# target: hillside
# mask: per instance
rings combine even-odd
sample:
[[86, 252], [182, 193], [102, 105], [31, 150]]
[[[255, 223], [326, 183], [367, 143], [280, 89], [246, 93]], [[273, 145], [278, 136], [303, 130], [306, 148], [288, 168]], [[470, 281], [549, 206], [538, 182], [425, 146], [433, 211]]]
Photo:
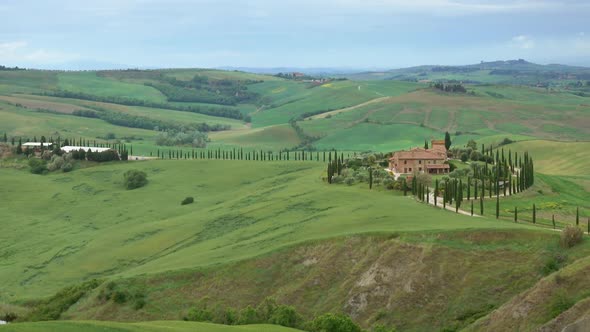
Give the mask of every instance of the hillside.
[[[243, 72], [197, 69], [170, 69], [81, 72], [35, 71], [0, 71], [0, 135], [6, 158], [0, 160], [0, 230], [0, 315], [14, 311], [20, 319], [57, 318], [72, 322], [26, 323], [0, 327], [0, 331], [85, 329], [133, 331], [207, 329], [235, 332], [264, 327], [216, 326], [178, 322], [196, 308], [234, 314], [271, 298], [291, 308], [308, 321], [327, 313], [343, 313], [368, 330], [379, 324], [402, 331], [481, 329], [506, 330], [515, 323], [525, 331], [565, 327], [587, 313], [587, 295], [573, 291], [582, 288], [590, 247], [587, 235], [579, 246], [569, 249], [560, 247], [557, 229], [574, 224], [578, 210], [584, 231], [590, 206], [590, 174], [585, 166], [590, 159], [590, 104], [588, 98], [562, 85], [546, 88], [491, 84], [465, 84], [465, 92], [443, 91], [426, 83], [391, 80], [349, 80], [305, 81]], [[499, 218], [495, 218], [496, 199], [486, 199], [484, 216], [470, 216], [437, 209], [380, 184], [370, 190], [366, 181], [327, 185], [325, 154], [335, 148], [343, 158], [375, 159], [374, 170], [385, 167], [386, 152], [424, 145], [425, 140], [442, 137], [449, 131], [453, 147], [462, 147], [472, 140], [503, 153], [530, 153], [535, 162], [535, 183], [522, 193], [499, 199]], [[125, 145], [133, 157], [150, 156], [160, 160], [99, 163], [79, 160], [69, 173], [30, 174], [27, 157], [6, 152], [16, 144], [42, 137]], [[207, 159], [202, 156], [241, 151], [263, 155], [287, 150], [292, 159], [306, 149], [307, 160], [238, 160], [228, 155]], [[557, 275], [572, 281], [566, 290], [568, 306], [551, 305], [558, 294], [546, 294]], [[148, 185], [139, 189], [125, 190], [122, 175], [132, 168], [147, 173]], [[187, 137], [196, 131], [207, 134], [206, 148], [189, 140], [170, 143], [161, 136]], [[517, 320], [509, 313], [529, 302], [538, 314]], [[536, 64], [510, 63], [485, 64], [491, 66], [534, 72]], [[452, 160], [453, 167], [466, 172], [477, 162]], [[80, 287], [84, 289], [72, 300], [66, 296]], [[180, 205], [185, 197], [194, 197], [194, 204]], [[160, 320], [171, 321], [147, 323], [110, 323]], [[519, 218], [515, 224], [513, 209], [518, 208]], [[288, 331], [268, 325], [268, 331]], [[545, 70], [571, 70], [557, 66]], [[53, 316], [38, 314], [47, 309]]]
[[[444, 93], [421, 83], [381, 80], [366, 81], [344, 80], [317, 82], [286, 79], [272, 76], [230, 71], [189, 69], [139, 71], [135, 70], [89, 72], [0, 71], [0, 110], [4, 120], [0, 125], [0, 131], [10, 137], [59, 136], [104, 142], [107, 136], [134, 146], [136, 154], [153, 155], [170, 148], [155, 143], [159, 130], [208, 130], [211, 147], [267, 148], [273, 150], [307, 148], [324, 150], [333, 149], [352, 151], [387, 151], [421, 145], [425, 139], [442, 136], [446, 131], [454, 133], [456, 145], [465, 144], [470, 138], [482, 143], [497, 143], [508, 137], [514, 140], [545, 139], [565, 141], [586, 140], [588, 136], [590, 104], [584, 95], [566, 87], [548, 90], [534, 87], [498, 85], [467, 85], [467, 93]], [[525, 63], [504, 65], [526, 67], [534, 65]]]
[[134, 332], [169, 331], [182, 332], [186, 331], [197, 332], [289, 332], [294, 332], [299, 330], [282, 327], [266, 325], [232, 326], [228, 326], [204, 323], [163, 321], [159, 322], [129, 323], [104, 322], [94, 321], [65, 321], [63, 322], [45, 322], [35, 323], [13, 324], [5, 326], [0, 326], [0, 331], [13, 332], [30, 332], [43, 331], [68, 332], [87, 331], [92, 332], [96, 331], [105, 332]]
[[478, 64], [451, 66], [433, 65], [427, 65], [383, 71], [352, 74], [346, 76], [352, 79], [365, 79], [419, 81], [430, 80], [453, 80], [462, 81], [466, 83], [491, 84], [533, 85], [552, 86], [564, 86], [577, 83], [577, 81], [590, 81], [590, 68], [555, 64], [542, 65], [529, 62], [522, 59], [515, 60], [483, 62]]

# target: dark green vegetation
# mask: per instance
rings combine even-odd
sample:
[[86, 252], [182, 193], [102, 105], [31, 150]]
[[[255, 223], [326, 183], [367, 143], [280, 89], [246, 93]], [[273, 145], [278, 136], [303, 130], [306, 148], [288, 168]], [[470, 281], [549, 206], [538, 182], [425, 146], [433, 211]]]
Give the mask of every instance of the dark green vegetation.
[[[570, 79], [550, 78], [550, 87], [475, 84], [464, 78], [476, 72], [454, 72], [455, 77], [432, 77], [436, 82], [337, 80], [315, 81], [210, 70], [178, 69], [145, 71], [61, 72], [0, 70], [0, 194], [3, 203], [0, 207], [0, 316], [16, 317], [16, 321], [58, 319], [67, 321], [13, 324], [0, 330], [115, 330], [148, 331], [161, 329], [223, 331], [289, 331], [276, 326], [228, 326], [178, 321], [184, 319], [229, 324], [281, 324], [310, 331], [366, 328], [374, 332], [441, 330], [531, 330], [544, 326], [557, 331], [590, 311], [589, 293], [585, 291], [590, 241], [579, 229], [586, 230], [590, 199], [589, 148], [589, 104], [584, 85], [574, 87]], [[447, 131], [453, 158], [451, 176], [417, 177], [414, 184], [392, 179], [386, 171], [388, 152], [422, 145], [431, 138], [442, 139]], [[44, 136], [48, 141], [68, 139], [71, 144], [111, 146], [131, 160], [116, 162], [78, 152], [38, 159], [31, 154], [14, 154], [17, 145]], [[474, 217], [418, 203], [408, 192], [431, 204], [432, 191], [440, 191], [439, 204], [482, 215]], [[103, 321], [148, 321], [168, 319], [167, 323], [111, 323]], [[509, 84], [530, 79], [531, 74], [518, 73]], [[438, 68], [431, 71], [445, 76], [452, 69]], [[139, 155], [161, 160], [134, 161]], [[510, 75], [496, 72], [485, 75], [506, 78]], [[575, 79], [585, 71], [576, 68]], [[342, 185], [326, 185], [334, 179]]]

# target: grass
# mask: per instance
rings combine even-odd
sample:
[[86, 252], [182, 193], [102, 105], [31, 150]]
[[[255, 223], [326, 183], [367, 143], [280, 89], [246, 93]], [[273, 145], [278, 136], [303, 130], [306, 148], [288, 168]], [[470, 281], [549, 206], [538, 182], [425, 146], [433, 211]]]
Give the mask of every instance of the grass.
[[58, 74], [58, 85], [59, 89], [70, 91], [77, 92], [106, 97], [121, 97], [139, 99], [155, 102], [166, 102], [166, 97], [154, 88], [139, 84], [126, 83], [112, 79], [97, 76], [95, 72], [67, 72]]
[[[0, 207], [2, 233], [0, 239], [7, 246], [0, 271], [3, 283], [0, 287], [1, 300], [11, 300], [48, 295], [67, 284], [88, 278], [117, 275], [127, 276], [232, 262], [259, 255], [284, 246], [314, 239], [370, 232], [392, 232], [481, 228], [516, 228], [524, 226], [482, 218], [459, 216], [415, 203], [412, 199], [384, 193], [376, 193], [360, 187], [329, 186], [321, 181], [325, 168], [323, 163], [308, 162], [186, 161], [154, 161], [148, 162], [105, 165], [78, 170], [72, 173], [35, 176], [24, 170], [0, 169], [1, 191], [3, 197], [12, 198]], [[149, 185], [129, 192], [122, 187], [122, 174], [129, 169], [140, 169], [148, 174]], [[194, 196], [195, 203], [182, 207], [179, 202], [186, 196]]]
[[530, 153], [534, 160], [536, 171], [544, 174], [577, 176], [582, 175], [590, 176], [590, 172], [587, 166], [590, 162], [590, 142], [562, 142], [542, 140], [533, 140], [515, 143], [504, 147], [506, 153], [510, 149], [511, 151], [522, 153], [526, 151]]
[[268, 325], [257, 325], [229, 326], [207, 323], [172, 321], [159, 321], [135, 323], [125, 323], [94, 321], [56, 321], [53, 322], [20, 323], [0, 326], [0, 331], [5, 332], [34, 332], [38, 331], [49, 332], [75, 332], [79, 331], [98, 332], [149, 332], [153, 331], [196, 332], [258, 332], [294, 332], [299, 330], [278, 326]]

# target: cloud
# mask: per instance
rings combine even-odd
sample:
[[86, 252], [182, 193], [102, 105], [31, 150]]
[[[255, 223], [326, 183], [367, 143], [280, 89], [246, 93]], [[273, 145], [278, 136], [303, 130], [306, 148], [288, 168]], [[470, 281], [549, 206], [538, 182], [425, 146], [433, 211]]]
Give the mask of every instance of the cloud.
[[28, 65], [33, 65], [65, 62], [75, 60], [80, 58], [80, 55], [72, 53], [54, 50], [49, 50], [41, 48], [36, 48], [30, 47], [28, 41], [11, 41], [7, 42], [0, 42], [0, 63], [5, 64], [10, 64], [23, 65], [24, 62]]
[[530, 36], [524, 35], [519, 35], [512, 38], [512, 41], [515, 46], [522, 49], [531, 49], [535, 47], [535, 42]]
[[10, 42], [0, 43], [0, 59], [5, 58], [9, 58], [15, 54], [18, 50], [23, 48], [27, 46], [27, 43], [24, 41], [12, 41], [14, 42]]

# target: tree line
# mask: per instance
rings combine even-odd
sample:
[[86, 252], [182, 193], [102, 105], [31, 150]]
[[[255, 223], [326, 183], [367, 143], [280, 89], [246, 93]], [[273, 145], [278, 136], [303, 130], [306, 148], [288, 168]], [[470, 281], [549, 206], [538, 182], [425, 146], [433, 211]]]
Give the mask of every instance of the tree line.
[[157, 108], [195, 113], [235, 119], [250, 122], [251, 120], [250, 116], [242, 114], [239, 110], [230, 108], [216, 107], [207, 107], [195, 105], [185, 106], [175, 105], [167, 103], [154, 102], [140, 99], [123, 97], [105, 96], [98, 96], [80, 92], [76, 92], [64, 90], [54, 90], [56, 91], [38, 93], [37, 95], [56, 97], [65, 98], [78, 99], [131, 106], [139, 106], [153, 108]]
[[94, 110], [76, 110], [72, 112], [72, 115], [90, 118], [96, 118], [115, 125], [133, 128], [138, 128], [152, 130], [164, 130], [187, 131], [197, 130], [203, 132], [228, 130], [232, 128], [229, 125], [200, 123], [191, 123], [181, 124], [134, 115], [112, 111], [102, 108], [95, 107]]

